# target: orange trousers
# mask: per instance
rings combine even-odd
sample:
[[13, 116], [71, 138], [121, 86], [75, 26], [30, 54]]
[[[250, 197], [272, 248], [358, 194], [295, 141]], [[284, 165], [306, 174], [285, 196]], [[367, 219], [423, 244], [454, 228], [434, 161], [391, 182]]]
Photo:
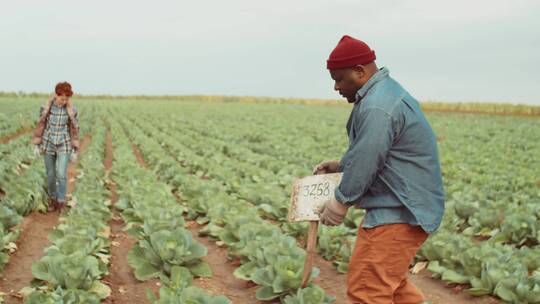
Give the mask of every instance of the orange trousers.
[[419, 226], [414, 226], [406, 224], [389, 224], [365, 229], [360, 226], [355, 247], [350, 260], [347, 278], [348, 296], [351, 303], [372, 304], [418, 304], [425, 300], [423, 295], [407, 278], [408, 269], [417, 251], [429, 235]]

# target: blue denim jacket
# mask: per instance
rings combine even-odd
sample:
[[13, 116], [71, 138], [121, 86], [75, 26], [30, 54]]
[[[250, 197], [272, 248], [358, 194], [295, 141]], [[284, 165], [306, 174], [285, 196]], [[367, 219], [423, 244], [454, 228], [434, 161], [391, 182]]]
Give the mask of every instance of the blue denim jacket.
[[436, 138], [417, 101], [398, 83], [390, 77], [388, 69], [382, 67], [357, 93], [355, 103], [347, 124], [349, 140], [349, 148], [340, 161], [340, 169], [343, 173], [342, 181], [335, 191], [336, 200], [345, 204], [354, 205], [367, 210], [362, 227], [368, 228], [391, 223], [405, 223], [421, 226], [427, 233], [432, 233], [439, 227], [444, 211], [444, 194]]

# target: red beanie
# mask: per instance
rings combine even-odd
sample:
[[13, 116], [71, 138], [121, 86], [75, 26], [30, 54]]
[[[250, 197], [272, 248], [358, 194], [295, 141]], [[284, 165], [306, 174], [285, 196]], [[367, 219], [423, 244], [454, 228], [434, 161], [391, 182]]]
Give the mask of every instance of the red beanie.
[[332, 70], [352, 67], [361, 64], [361, 65], [373, 62], [376, 58], [375, 52], [365, 43], [362, 41], [351, 37], [345, 34], [341, 39], [330, 55], [327, 61], [327, 69]]

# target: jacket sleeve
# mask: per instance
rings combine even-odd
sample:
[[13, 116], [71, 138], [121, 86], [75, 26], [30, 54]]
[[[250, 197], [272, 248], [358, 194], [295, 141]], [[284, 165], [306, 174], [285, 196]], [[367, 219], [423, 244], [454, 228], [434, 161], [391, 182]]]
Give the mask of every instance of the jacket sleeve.
[[343, 171], [342, 179], [335, 191], [335, 196], [338, 201], [348, 205], [352, 205], [360, 201], [375, 179], [379, 170], [383, 168], [394, 138], [393, 118], [390, 114], [379, 108], [369, 108], [358, 113], [354, 119], [353, 126], [356, 135], [353, 141], [351, 142], [348, 150], [340, 161], [340, 166]]
[[71, 138], [71, 144], [72, 148], [78, 150], [79, 146], [79, 131], [78, 116], [78, 112], [75, 106], [70, 114], [68, 110], [68, 114], [70, 118], [69, 126]]
[[73, 107], [73, 111], [74, 123], [77, 127], [78, 129], [79, 127], [78, 116], [78, 112], [76, 107]]
[[38, 118], [36, 126], [33, 131], [32, 138], [32, 144], [36, 145], [40, 145], [42, 141], [43, 132], [45, 127], [45, 121], [43, 117], [43, 112], [45, 108], [44, 106], [41, 106], [39, 112]]

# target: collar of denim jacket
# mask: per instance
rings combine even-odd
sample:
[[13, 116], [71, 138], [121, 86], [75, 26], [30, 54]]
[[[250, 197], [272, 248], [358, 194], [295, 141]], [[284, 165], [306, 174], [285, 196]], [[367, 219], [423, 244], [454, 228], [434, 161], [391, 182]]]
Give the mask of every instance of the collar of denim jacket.
[[383, 67], [373, 75], [372, 76], [358, 91], [356, 95], [356, 99], [355, 103], [359, 103], [361, 100], [374, 85], [385, 78], [389, 76], [389, 72], [388, 68], [384, 67]]

